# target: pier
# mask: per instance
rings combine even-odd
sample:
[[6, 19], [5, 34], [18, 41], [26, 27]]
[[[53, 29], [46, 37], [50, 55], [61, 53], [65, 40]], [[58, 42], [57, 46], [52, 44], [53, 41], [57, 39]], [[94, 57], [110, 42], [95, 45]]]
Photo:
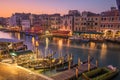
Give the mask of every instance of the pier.
[[14, 64], [10, 64], [2, 63], [0, 61], [0, 80], [54, 80], [50, 78], [41, 74], [35, 73], [29, 70], [22, 67], [18, 66]]
[[[68, 80], [73, 78], [76, 77], [76, 68], [72, 68], [74, 69], [70, 69], [57, 74], [57, 75], [50, 77], [54, 80]], [[88, 71], [88, 63], [84, 64], [80, 64], [82, 65], [78, 66], [78, 75], [80, 75], [84, 72]], [[95, 65], [91, 63], [90, 64], [90, 70], [94, 69], [95, 67], [96, 69], [96, 65]]]

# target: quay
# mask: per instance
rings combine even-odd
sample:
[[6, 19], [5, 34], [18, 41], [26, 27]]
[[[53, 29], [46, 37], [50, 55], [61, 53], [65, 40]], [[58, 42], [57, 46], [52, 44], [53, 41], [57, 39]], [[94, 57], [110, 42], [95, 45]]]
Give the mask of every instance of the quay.
[[10, 64], [2, 63], [0, 61], [0, 80], [54, 80], [50, 78], [41, 74], [38, 74], [31, 71], [22, 67], [18, 66], [14, 64]]
[[[71, 79], [76, 77], [76, 68], [72, 68], [74, 69], [70, 69], [57, 74], [58, 75], [52, 76], [50, 77], [54, 80], [71, 80]], [[88, 71], [88, 63], [84, 64], [79, 65], [81, 66], [77, 66], [78, 68], [78, 75], [80, 75], [84, 72]], [[97, 66], [91, 63], [90, 64], [90, 70], [97, 68], [95, 67]]]

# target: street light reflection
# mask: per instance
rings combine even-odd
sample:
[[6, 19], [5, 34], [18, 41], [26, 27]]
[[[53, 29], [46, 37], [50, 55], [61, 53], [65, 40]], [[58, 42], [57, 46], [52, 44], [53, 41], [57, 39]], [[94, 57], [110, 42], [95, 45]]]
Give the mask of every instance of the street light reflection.
[[104, 43], [103, 42], [101, 49], [101, 53], [100, 57], [103, 59], [104, 59], [107, 53], [107, 45]]

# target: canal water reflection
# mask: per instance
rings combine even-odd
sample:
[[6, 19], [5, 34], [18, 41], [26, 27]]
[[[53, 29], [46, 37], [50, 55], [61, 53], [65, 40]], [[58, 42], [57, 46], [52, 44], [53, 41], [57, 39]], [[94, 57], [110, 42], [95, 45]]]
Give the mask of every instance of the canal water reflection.
[[[57, 38], [53, 38], [51, 39], [47, 38], [45, 39], [38, 40], [39, 42], [39, 46], [40, 54], [41, 52], [42, 56], [46, 56], [48, 53], [49, 52], [55, 51], [59, 54], [55, 55], [55, 57], [62, 56], [66, 54], [72, 53], [74, 57], [74, 63], [77, 63], [77, 60], [79, 56], [82, 61], [83, 61], [87, 59], [87, 57], [88, 53], [96, 59], [98, 59], [99, 63], [99, 66], [103, 66], [112, 65], [118, 67], [120, 70], [120, 44], [115, 44], [107, 42], [103, 43], [99, 43], [91, 42], [88, 43], [72, 42], [71, 41], [67, 39]], [[8, 33], [0, 32], [0, 38], [10, 38], [15, 39], [24, 40], [26, 44], [27, 44], [29, 49], [34, 49], [35, 44], [35, 40], [39, 38], [38, 37], [26, 36], [25, 34], [15, 33]], [[118, 76], [117, 77], [113, 79], [115, 80], [119, 80], [120, 79], [120, 75]], [[92, 62], [95, 63], [95, 60]]]

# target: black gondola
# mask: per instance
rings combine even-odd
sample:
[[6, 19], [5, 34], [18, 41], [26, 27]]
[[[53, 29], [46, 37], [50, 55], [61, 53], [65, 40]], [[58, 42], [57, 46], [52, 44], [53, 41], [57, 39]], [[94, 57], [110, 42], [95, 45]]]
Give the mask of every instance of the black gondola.
[[[68, 70], [68, 66], [64, 66], [66, 67], [56, 69], [56, 71], [59, 71], [57, 72]], [[70, 66], [70, 68], [74, 68], [74, 67], [78, 66], [78, 64], [74, 64]], [[83, 60], [82, 64], [88, 63], [88, 60], [84, 61]], [[90, 60], [91, 61], [95, 58], [91, 57]]]

